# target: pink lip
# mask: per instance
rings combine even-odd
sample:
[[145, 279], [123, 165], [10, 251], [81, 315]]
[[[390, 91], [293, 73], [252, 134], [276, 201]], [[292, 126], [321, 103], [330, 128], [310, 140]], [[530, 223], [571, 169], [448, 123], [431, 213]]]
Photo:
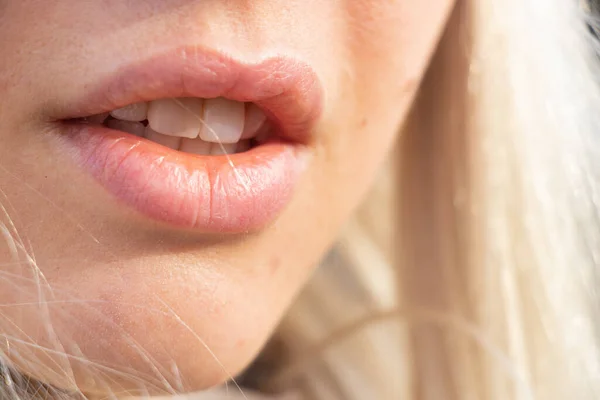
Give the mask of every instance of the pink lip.
[[282, 57], [272, 58], [256, 64], [246, 64], [213, 51], [201, 51], [195, 46], [156, 56], [123, 68], [91, 90], [89, 95], [67, 106], [61, 119], [76, 118], [102, 113], [133, 103], [163, 98], [190, 97], [208, 98], [225, 97], [233, 100], [256, 103], [265, 111], [276, 128], [277, 137], [247, 152], [228, 156], [197, 156], [169, 149], [147, 140], [100, 126], [67, 123], [66, 144], [75, 148], [77, 161], [94, 176], [97, 181], [124, 203], [151, 218], [178, 226], [210, 232], [243, 232], [260, 228], [275, 218], [290, 201], [295, 187], [306, 164], [311, 132], [321, 112], [322, 92], [316, 73], [307, 65], [299, 61]]

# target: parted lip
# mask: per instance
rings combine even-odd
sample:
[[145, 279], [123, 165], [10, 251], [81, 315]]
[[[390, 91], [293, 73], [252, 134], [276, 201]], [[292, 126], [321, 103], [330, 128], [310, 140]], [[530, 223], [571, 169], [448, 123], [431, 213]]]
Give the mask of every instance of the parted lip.
[[277, 134], [283, 138], [302, 143], [309, 143], [311, 129], [321, 113], [323, 98], [322, 87], [315, 71], [307, 64], [294, 58], [278, 56], [251, 63], [241, 61], [220, 52], [195, 46], [187, 46], [168, 51], [119, 67], [107, 77], [102, 78], [85, 90], [86, 94], [61, 107], [65, 110], [57, 119], [74, 119], [107, 112], [134, 103], [165, 98], [187, 97], [208, 98], [224, 97], [235, 101], [255, 103], [266, 113]]
[[145, 139], [99, 125], [85, 124], [65, 124], [62, 143], [76, 150], [67, 154], [74, 154], [77, 162], [94, 176], [99, 183], [124, 203], [153, 219], [204, 232], [221, 232], [241, 233], [259, 229], [274, 219], [292, 199], [294, 190], [305, 168], [313, 131], [322, 109], [323, 93], [317, 74], [309, 65], [294, 58], [279, 56], [252, 63], [244, 62], [215, 51], [190, 46], [175, 49], [118, 67], [109, 76], [100, 78], [80, 97], [61, 105], [61, 111], [55, 113], [58, 120], [69, 120], [99, 114], [139, 102], [167, 98], [193, 97], [202, 98], [224, 97], [232, 100], [257, 104], [269, 118], [273, 137], [247, 152], [223, 156], [198, 156], [166, 148]]

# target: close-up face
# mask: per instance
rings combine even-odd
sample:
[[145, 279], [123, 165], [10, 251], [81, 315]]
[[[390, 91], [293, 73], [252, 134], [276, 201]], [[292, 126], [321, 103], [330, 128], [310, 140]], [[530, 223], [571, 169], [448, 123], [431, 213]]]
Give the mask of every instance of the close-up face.
[[199, 390], [221, 383], [243, 370], [258, 353], [367, 190], [393, 144], [444, 25], [452, 1], [372, 0], [1, 0], [0, 6], [0, 321], [2, 351], [15, 368], [42, 381], [67, 389], [79, 388], [88, 393], [139, 393], [140, 388], [153, 393]]

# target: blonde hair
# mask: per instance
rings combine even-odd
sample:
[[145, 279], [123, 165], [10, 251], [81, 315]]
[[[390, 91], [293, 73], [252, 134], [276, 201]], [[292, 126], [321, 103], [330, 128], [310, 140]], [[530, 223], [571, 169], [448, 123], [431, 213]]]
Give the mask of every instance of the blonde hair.
[[348, 225], [345, 234], [290, 312], [270, 344], [245, 379], [266, 392], [294, 391], [309, 399], [459, 399], [514, 400], [600, 399], [599, 318], [596, 271], [600, 249], [599, 181], [600, 147], [597, 77], [598, 63], [580, 5], [574, 0], [459, 0], [425, 76], [394, 155], [369, 199]]
[[371, 199], [353, 221], [330, 263], [320, 271], [289, 315], [280, 332], [279, 354], [284, 354], [281, 370], [263, 384], [275, 390], [294, 387], [310, 399], [468, 399], [505, 400], [600, 399], [600, 364], [597, 323], [600, 319], [597, 270], [600, 247], [599, 191], [600, 149], [598, 79], [600, 68], [582, 8], [577, 2], [561, 0], [467, 0], [458, 2], [424, 80], [400, 140], [393, 171], [387, 171]]

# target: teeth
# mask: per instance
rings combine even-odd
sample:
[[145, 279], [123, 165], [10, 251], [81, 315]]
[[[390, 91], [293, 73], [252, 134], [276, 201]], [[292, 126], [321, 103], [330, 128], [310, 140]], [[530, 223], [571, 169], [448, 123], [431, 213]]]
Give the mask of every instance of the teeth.
[[106, 125], [110, 128], [116, 130], [126, 132], [138, 136], [142, 137], [144, 134], [145, 128], [143, 124], [138, 122], [123, 121], [114, 119], [107, 121]]
[[204, 103], [203, 124], [200, 131], [200, 138], [205, 141], [228, 144], [239, 142], [244, 128], [245, 108], [244, 103], [229, 100], [221, 98], [215, 99], [207, 99]]
[[200, 139], [199, 138], [195, 139], [191, 139], [183, 138], [181, 143], [180, 150], [183, 152], [200, 155], [211, 155], [211, 148], [213, 144]]
[[183, 98], [179, 99], [163, 99], [150, 102], [147, 116], [150, 127], [155, 131], [164, 135], [184, 137], [193, 139], [197, 137], [202, 123], [199, 117], [202, 115], [202, 108], [203, 100], [195, 98]]
[[236, 153], [238, 144], [236, 143], [226, 143], [220, 144], [215, 142], [212, 146], [210, 154], [213, 155], [217, 155], [232, 154]]
[[147, 115], [148, 105], [145, 101], [141, 103], [138, 103], [129, 105], [119, 109], [113, 110], [110, 114], [113, 118], [125, 121], [132, 121], [139, 122], [143, 121], [147, 119]]
[[149, 127], [146, 127], [144, 135], [147, 139], [169, 148], [176, 150], [178, 150], [180, 147], [182, 139], [180, 137], [164, 135], [155, 131]]
[[[270, 130], [266, 115], [257, 105], [220, 98], [209, 99], [187, 98], [162, 99], [144, 103], [136, 103], [113, 111], [108, 113], [91, 116], [84, 119], [88, 123], [103, 123], [110, 128], [142, 137], [169, 148], [192, 154], [203, 155], [221, 155], [245, 152], [251, 148], [251, 142], [263, 143], [270, 135]], [[147, 120], [147, 124], [141, 122]]]
[[239, 142], [236, 151], [238, 153], [240, 153], [248, 151], [251, 147], [251, 141], [249, 140], [243, 140]]
[[254, 137], [266, 120], [266, 116], [260, 108], [253, 103], [249, 103], [246, 108], [245, 114], [245, 118], [244, 129], [241, 136], [242, 139], [248, 139]]

